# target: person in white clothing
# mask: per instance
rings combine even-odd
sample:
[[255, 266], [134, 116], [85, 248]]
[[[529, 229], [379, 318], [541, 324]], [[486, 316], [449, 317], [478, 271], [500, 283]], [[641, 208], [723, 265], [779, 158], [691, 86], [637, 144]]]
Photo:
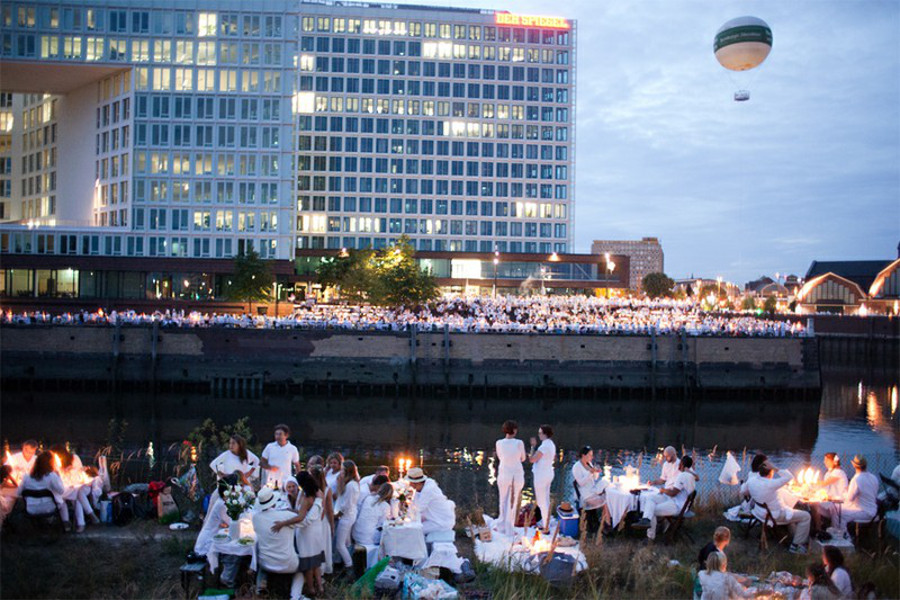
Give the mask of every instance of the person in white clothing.
[[767, 506], [773, 518], [777, 524], [788, 525], [793, 531], [793, 539], [790, 549], [791, 553], [805, 554], [808, 541], [811, 521], [810, 513], [787, 506], [778, 491], [793, 479], [793, 475], [787, 470], [779, 470], [766, 461], [759, 469], [759, 476], [748, 483], [748, 491], [755, 504], [752, 513], [762, 522], [766, 517], [766, 511], [763, 505]]
[[268, 444], [263, 451], [259, 463], [264, 476], [262, 484], [275, 488], [281, 488], [284, 481], [292, 475], [292, 465], [298, 474], [300, 470], [300, 460], [298, 448], [289, 441], [290, 429], [286, 424], [277, 424], [274, 430], [275, 441]]
[[655, 486], [671, 487], [677, 478], [679, 473], [679, 464], [676, 449], [672, 446], [667, 446], [663, 452], [663, 460], [660, 479], [648, 481], [648, 484]]
[[360, 507], [370, 491], [370, 488], [375, 478], [379, 476], [383, 476], [387, 478], [387, 481], [390, 481], [390, 467], [385, 465], [377, 466], [374, 473], [361, 478], [359, 483], [361, 492], [359, 501]]
[[38, 447], [37, 441], [30, 439], [23, 442], [21, 451], [8, 456], [4, 464], [9, 465], [12, 470], [11, 474], [17, 484], [21, 485], [24, 480], [31, 472], [36, 460], [36, 454]]
[[[31, 473], [26, 477], [21, 486], [21, 490], [32, 490], [36, 491], [49, 490], [54, 497], [35, 498], [25, 497], [25, 505], [27, 513], [33, 515], [45, 515], [54, 513], [58, 507], [65, 529], [71, 529], [68, 506], [63, 498], [65, 487], [60, 476], [54, 469], [54, 455], [50, 452], [42, 452], [37, 458]], [[75, 502], [75, 516], [77, 531], [84, 531], [84, 514], [81, 504]]]
[[864, 456], [856, 455], [852, 462], [857, 473], [850, 482], [843, 506], [839, 512], [839, 527], [842, 533], [846, 536], [848, 524], [854, 522], [868, 522], [876, 516], [878, 510], [877, 503], [877, 495], [879, 487], [879, 482], [877, 478], [867, 471], [867, 461]]
[[[211, 504], [194, 546], [194, 552], [199, 555], [204, 556], [209, 552], [212, 544], [213, 538], [221, 528], [230, 524], [232, 520], [228, 517], [224, 501], [220, 500]], [[220, 496], [225, 490], [228, 483], [229, 479], [222, 479], [217, 484], [217, 490]]]
[[[259, 460], [254, 453], [248, 450], [246, 440], [238, 434], [233, 434], [229, 441], [229, 449], [222, 453], [210, 462], [210, 466], [218, 480], [234, 474], [238, 481], [246, 485], [250, 485], [250, 479], [256, 472], [259, 465]], [[209, 522], [216, 509], [215, 503], [222, 502], [217, 485], [210, 496], [207, 512], [204, 518], [203, 528], [210, 527]]]
[[[541, 513], [541, 527], [545, 533], [549, 532], [551, 513], [550, 490], [554, 477], [554, 462], [556, 455], [556, 446], [552, 439], [553, 435], [553, 429], [549, 424], [544, 424], [539, 427], [538, 434], [538, 439], [530, 438], [531, 450], [528, 461], [532, 463], [532, 468], [534, 483], [535, 500]], [[539, 438], [540, 446], [536, 445]]]
[[337, 490], [338, 478], [341, 472], [343, 461], [344, 463], [344, 458], [340, 452], [333, 452], [326, 457], [325, 464], [325, 475], [327, 483], [333, 494], [337, 497]]
[[853, 587], [849, 572], [844, 566], [844, 558], [840, 549], [836, 546], [826, 545], [823, 549], [822, 559], [828, 576], [841, 595], [841, 598], [854, 598]]
[[79, 456], [71, 452], [65, 444], [58, 444], [51, 447], [50, 451], [59, 461], [59, 467], [58, 471], [65, 487], [64, 500], [72, 501], [76, 507], [76, 517], [79, 505], [84, 518], [95, 524], [100, 522], [89, 500], [92, 489], [92, 479], [87, 476], [82, 462]]
[[384, 522], [392, 517], [392, 510], [391, 501], [393, 497], [393, 486], [387, 481], [387, 477], [382, 475], [375, 478], [363, 500], [360, 510], [352, 530], [352, 537], [356, 543], [368, 546], [376, 546], [380, 543], [381, 531]]
[[407, 473], [407, 480], [415, 491], [412, 503], [415, 513], [419, 515], [423, 526], [423, 533], [427, 535], [434, 532], [443, 531], [452, 531], [456, 521], [455, 508], [455, 503], [448, 499], [438, 485], [433, 479], [426, 477], [422, 469], [418, 467], [412, 467]]
[[840, 464], [840, 458], [836, 453], [830, 452], [825, 454], [823, 461], [827, 469], [825, 474], [818, 486], [825, 489], [829, 501], [810, 504], [813, 530], [819, 532], [823, 531], [823, 520], [829, 517], [833, 518], [837, 513], [833, 500], [843, 501], [848, 488], [848, 479]]
[[736, 598], [751, 598], [755, 596], [754, 592], [749, 591], [740, 584], [735, 577], [727, 572], [727, 559], [724, 553], [717, 551], [709, 554], [706, 563], [706, 569], [701, 571], [698, 576], [702, 589], [701, 600], [732, 600]]
[[323, 509], [324, 494], [315, 476], [308, 472], [299, 472], [295, 481], [300, 490], [293, 507], [293, 512], [297, 515], [288, 520], [276, 522], [272, 527], [273, 531], [277, 531], [284, 527], [295, 526], [295, 541], [298, 554], [298, 571], [303, 573], [306, 590], [320, 596], [324, 595], [324, 587], [321, 570], [325, 557], [326, 536], [323, 529], [320, 525], [324, 518]]
[[518, 426], [515, 421], [507, 420], [501, 428], [506, 437], [495, 442], [495, 451], [499, 461], [497, 472], [497, 480], [499, 496], [499, 503], [498, 530], [502, 533], [509, 535], [514, 534], [514, 524], [520, 501], [520, 496], [524, 483], [524, 471], [522, 463], [526, 460], [524, 443], [515, 437], [518, 431]]
[[290, 596], [292, 600], [303, 598], [302, 589], [304, 581], [303, 574], [298, 570], [299, 560], [294, 543], [293, 525], [284, 528], [275, 526], [277, 522], [287, 521], [295, 517], [295, 513], [287, 510], [276, 510], [278, 492], [264, 486], [257, 496], [256, 510], [252, 518], [254, 529], [257, 539], [257, 594], [267, 589], [267, 573], [286, 574], [293, 574]]
[[695, 490], [695, 479], [692, 471], [693, 459], [689, 456], [683, 456], [679, 464], [679, 474], [671, 487], [661, 488], [658, 496], [650, 496], [645, 499], [642, 509], [642, 519], [632, 526], [639, 529], [647, 528], [647, 538], [651, 540], [656, 538], [657, 521], [658, 517], [666, 517], [678, 515], [681, 511], [689, 495]]
[[349, 550], [351, 539], [352, 528], [357, 518], [360, 492], [358, 471], [355, 463], [351, 460], [344, 460], [338, 480], [336, 498], [334, 509], [337, 522], [335, 532], [334, 547], [340, 557], [346, 569], [352, 568], [351, 556]]
[[574, 483], [577, 484], [582, 509], [589, 510], [597, 509], [606, 505], [606, 490], [610, 483], [601, 477], [601, 471], [593, 465], [594, 451], [590, 446], [585, 446], [579, 452], [579, 459], [573, 466], [572, 470]]

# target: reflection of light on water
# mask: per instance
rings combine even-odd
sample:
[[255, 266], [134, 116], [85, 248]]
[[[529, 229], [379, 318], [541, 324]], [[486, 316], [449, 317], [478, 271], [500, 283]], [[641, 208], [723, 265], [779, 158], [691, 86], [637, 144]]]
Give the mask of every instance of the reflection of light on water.
[[493, 486], [497, 481], [496, 472], [496, 457], [491, 456], [488, 461], [488, 481], [489, 485]]
[[858, 385], [857, 395], [858, 399], [858, 403], [861, 405], [863, 401], [863, 384], [861, 380]]
[[898, 403], [898, 386], [894, 385], [891, 390], [891, 416], [893, 417], [897, 411]]
[[152, 469], [155, 463], [155, 454], [152, 440], [148, 445], [147, 450], [147, 454], [149, 465]]
[[867, 401], [866, 405], [867, 419], [870, 426], [874, 429], [883, 425], [883, 420], [880, 406], [879, 406], [875, 392], [869, 392], [866, 399]]
[[478, 466], [482, 466], [484, 461], [484, 452], [480, 450], [475, 453], [475, 462]]

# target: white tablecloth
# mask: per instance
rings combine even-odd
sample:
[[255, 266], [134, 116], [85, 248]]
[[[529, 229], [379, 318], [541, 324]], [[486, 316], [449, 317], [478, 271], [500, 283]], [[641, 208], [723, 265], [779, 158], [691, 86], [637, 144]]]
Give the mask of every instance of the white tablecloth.
[[391, 525], [390, 522], [385, 522], [382, 532], [380, 553], [382, 557], [387, 556], [404, 558], [416, 561], [421, 561], [427, 557], [427, 550], [421, 521], [405, 522], [401, 525]]
[[[475, 553], [479, 561], [491, 564], [509, 571], [525, 570], [529, 572], [535, 572], [535, 565], [528, 560], [531, 556], [529, 550], [520, 544], [513, 545], [515, 537], [499, 533], [492, 533], [492, 541], [484, 542], [479, 539], [475, 539]], [[569, 555], [574, 557], [577, 563], [576, 572], [579, 572], [587, 568], [587, 561], [585, 556], [581, 551], [578, 545], [569, 547], [556, 547], [555, 552]], [[519, 527], [517, 537], [521, 538], [523, 534], [528, 535]]]
[[257, 564], [256, 543], [245, 544], [241, 544], [229, 538], [225, 540], [219, 540], [213, 539], [210, 550], [207, 554], [207, 558], [211, 571], [215, 572], [219, 563], [219, 555], [222, 554], [242, 556], [251, 556], [251, 570], [256, 571]]
[[[634, 510], [638, 510], [638, 497], [631, 493], [629, 489], [625, 489], [614, 486], [610, 486], [606, 491], [607, 499], [607, 505], [611, 520], [612, 527], [616, 527], [628, 512]], [[654, 488], [641, 490], [641, 507], [648, 496], [657, 494], [659, 492]]]

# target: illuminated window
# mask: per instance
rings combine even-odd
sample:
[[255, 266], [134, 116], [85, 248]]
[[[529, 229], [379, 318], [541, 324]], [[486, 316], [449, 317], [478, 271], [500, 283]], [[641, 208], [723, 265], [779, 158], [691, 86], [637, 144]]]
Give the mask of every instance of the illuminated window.
[[198, 37], [215, 37], [217, 30], [217, 17], [216, 13], [205, 13], [201, 12], [199, 15]]

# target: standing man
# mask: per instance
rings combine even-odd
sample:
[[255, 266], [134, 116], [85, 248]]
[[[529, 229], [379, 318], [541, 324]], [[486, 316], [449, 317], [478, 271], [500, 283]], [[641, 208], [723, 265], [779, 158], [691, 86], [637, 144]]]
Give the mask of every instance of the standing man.
[[260, 461], [260, 466], [266, 476], [263, 480], [263, 485], [280, 489], [287, 478], [292, 476], [291, 465], [300, 473], [299, 451], [293, 444], [288, 441], [290, 436], [290, 428], [285, 424], [277, 424], [274, 430], [275, 441], [268, 444], [263, 451]]

